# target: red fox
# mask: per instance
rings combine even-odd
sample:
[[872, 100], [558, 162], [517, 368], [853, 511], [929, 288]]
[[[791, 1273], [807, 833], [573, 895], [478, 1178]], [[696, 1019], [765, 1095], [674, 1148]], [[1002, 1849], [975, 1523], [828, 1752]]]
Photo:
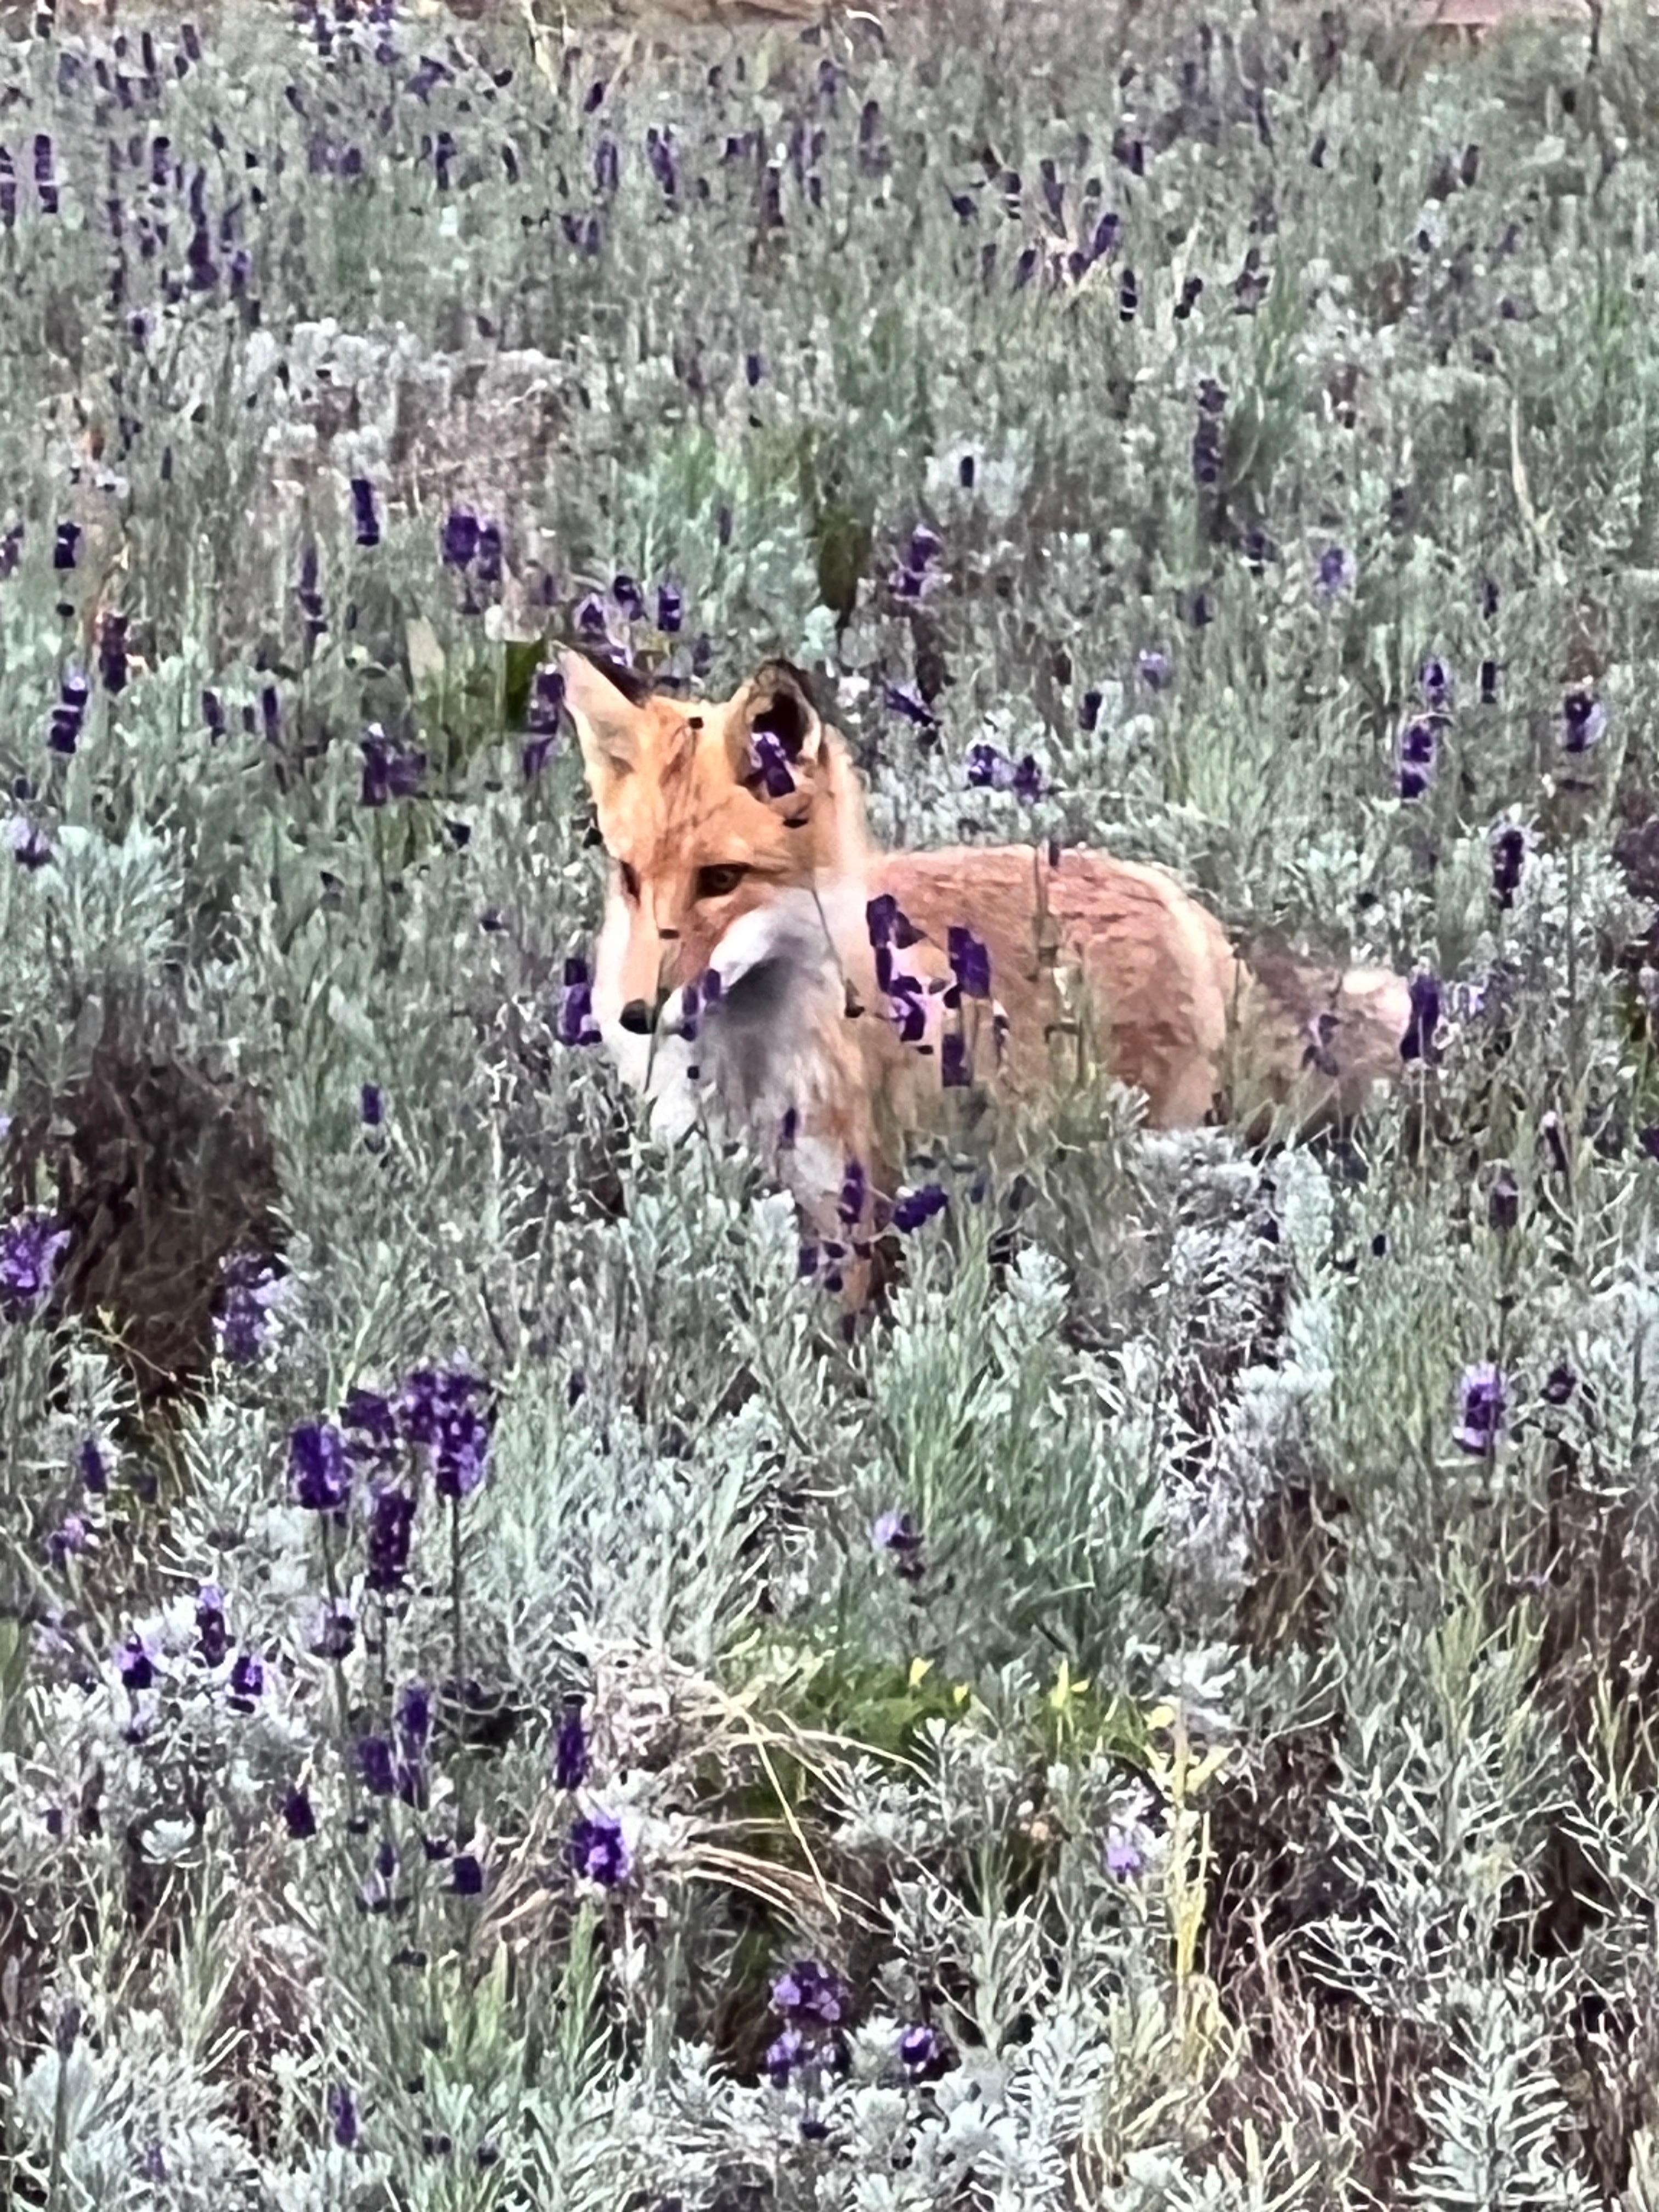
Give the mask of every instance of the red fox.
[[1325, 970], [1280, 954], [1248, 961], [1235, 951], [1218, 921], [1163, 870], [1072, 848], [1056, 860], [1018, 846], [882, 854], [872, 845], [859, 777], [842, 738], [821, 719], [805, 678], [784, 662], [768, 663], [726, 702], [686, 701], [620, 684], [584, 656], [567, 653], [562, 672], [611, 872], [592, 990], [596, 1025], [627, 1079], [652, 1099], [653, 1126], [676, 1134], [702, 1118], [757, 1139], [829, 1257], [828, 1273], [855, 1304], [867, 1282], [870, 1241], [891, 1212], [908, 1137], [946, 1119], [950, 1093], [978, 1089], [997, 1101], [1031, 1100], [1054, 1078], [1056, 1042], [1094, 1031], [1107, 1073], [1145, 1093], [1146, 1121], [1164, 1129], [1285, 1114], [1300, 1124], [1362, 1109], [1379, 1080], [1398, 1074], [1412, 1008], [1405, 980], [1382, 969]]

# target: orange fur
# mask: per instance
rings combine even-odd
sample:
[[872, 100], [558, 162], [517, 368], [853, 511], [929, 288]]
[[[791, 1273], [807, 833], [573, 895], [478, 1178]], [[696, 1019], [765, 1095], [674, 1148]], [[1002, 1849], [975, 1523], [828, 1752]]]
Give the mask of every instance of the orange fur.
[[[585, 658], [568, 654], [565, 684], [613, 872], [596, 963], [593, 1006], [605, 1042], [671, 1130], [708, 1114], [760, 1137], [819, 1236], [844, 1249], [836, 1269], [858, 1296], [870, 1231], [894, 1193], [908, 1137], [944, 1116], [946, 1038], [957, 1030], [976, 1083], [1003, 1101], [1034, 1100], [1060, 1068], [1086, 1059], [1145, 1093], [1150, 1124], [1177, 1128], [1230, 1115], [1261, 1126], [1278, 1112], [1299, 1121], [1362, 1109], [1377, 1080], [1396, 1073], [1410, 1007], [1405, 982], [1383, 970], [1328, 971], [1281, 954], [1241, 957], [1215, 917], [1164, 871], [1073, 849], [1054, 867], [1030, 848], [976, 848], [878, 855], [869, 842], [861, 788], [842, 740], [822, 722], [795, 672], [772, 663], [725, 703], [629, 696]], [[870, 939], [869, 900], [888, 892], [923, 939], [893, 954], [926, 1030], [919, 1042], [902, 1041]], [[988, 945], [996, 1005], [957, 999], [945, 948], [959, 923]]]

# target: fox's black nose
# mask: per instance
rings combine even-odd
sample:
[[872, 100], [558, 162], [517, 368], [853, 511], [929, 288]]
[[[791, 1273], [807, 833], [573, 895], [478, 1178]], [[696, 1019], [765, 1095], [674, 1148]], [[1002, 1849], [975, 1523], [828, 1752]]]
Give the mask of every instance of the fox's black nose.
[[653, 1010], [644, 1000], [636, 999], [624, 1005], [619, 1014], [620, 1025], [629, 1033], [644, 1036], [651, 1034], [655, 1026], [655, 1017]]

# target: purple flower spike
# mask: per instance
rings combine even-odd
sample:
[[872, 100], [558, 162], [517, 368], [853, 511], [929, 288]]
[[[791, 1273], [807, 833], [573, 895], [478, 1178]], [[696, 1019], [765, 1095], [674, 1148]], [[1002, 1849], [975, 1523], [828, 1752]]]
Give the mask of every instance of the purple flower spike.
[[1454, 680], [1444, 662], [1437, 658], [1431, 658], [1425, 662], [1419, 675], [1419, 684], [1425, 706], [1435, 714], [1444, 714], [1449, 712], [1453, 702]]
[[71, 1239], [69, 1230], [53, 1228], [52, 1217], [42, 1211], [19, 1216], [7, 1228], [0, 1228], [0, 1314], [11, 1322], [23, 1321], [39, 1310], [50, 1295], [60, 1254]]
[[890, 683], [884, 684], [884, 701], [889, 711], [900, 716], [919, 729], [932, 730], [938, 726], [937, 719], [931, 708], [913, 686]]
[[416, 1511], [416, 1500], [400, 1491], [388, 1488], [376, 1496], [372, 1510], [368, 1547], [368, 1581], [370, 1587], [385, 1593], [402, 1587], [410, 1561], [413, 1526]]
[[582, 1699], [574, 1693], [566, 1698], [556, 1742], [555, 1759], [555, 1782], [557, 1788], [571, 1792], [579, 1788], [587, 1777], [591, 1763], [587, 1735], [582, 1716]]
[[620, 614], [624, 621], [630, 623], [645, 620], [647, 611], [644, 599], [637, 582], [632, 576], [619, 573], [613, 580], [611, 595]]
[[665, 582], [659, 588], [657, 598], [657, 629], [665, 635], [674, 635], [680, 632], [684, 621], [684, 595], [678, 587]]
[[790, 796], [798, 786], [781, 740], [771, 732], [759, 729], [753, 733], [751, 743], [753, 763], [750, 780], [760, 780], [769, 798], [779, 799]]
[[929, 1184], [902, 1195], [895, 1204], [891, 1216], [894, 1227], [902, 1233], [911, 1233], [945, 1211], [948, 1205], [948, 1194], [938, 1184]]
[[1524, 830], [1514, 825], [1506, 825], [1494, 831], [1492, 841], [1493, 894], [1501, 908], [1511, 908], [1522, 878], [1528, 848]]
[[766, 2073], [775, 2087], [783, 2088], [787, 2087], [793, 2073], [807, 2056], [806, 2040], [799, 2028], [787, 2027], [767, 2048], [763, 2062]]
[[1568, 694], [1563, 702], [1564, 727], [1561, 744], [1566, 751], [1577, 756], [1589, 750], [1605, 734], [1607, 719], [1605, 706], [1591, 695], [1581, 692]]
[[57, 525], [52, 556], [52, 568], [59, 572], [71, 570], [76, 566], [79, 543], [82, 533], [79, 525], [72, 521], [64, 521]]
[[1441, 1017], [1442, 992], [1439, 979], [1430, 971], [1423, 970], [1411, 976], [1408, 986], [1411, 1012], [1407, 1029], [1399, 1048], [1403, 1060], [1421, 1060], [1429, 1063], [1438, 1058], [1436, 1034]]
[[1420, 798], [1432, 781], [1437, 769], [1439, 726], [1436, 719], [1431, 716], [1414, 719], [1401, 733], [1399, 748], [1398, 787], [1401, 799], [1409, 801]]
[[343, 1436], [331, 1423], [322, 1422], [301, 1425], [290, 1433], [290, 1457], [296, 1500], [305, 1510], [325, 1512], [338, 1511], [345, 1505], [349, 1493], [350, 1471]]
[[586, 960], [572, 957], [565, 962], [557, 1031], [560, 1042], [570, 1048], [586, 1048], [599, 1044], [602, 1037], [593, 1014], [592, 986]]
[[905, 2027], [899, 2034], [896, 2046], [898, 2060], [915, 2081], [934, 2081], [950, 2069], [954, 2058], [948, 2041], [935, 2027], [924, 2022]]
[[965, 780], [970, 788], [1008, 789], [1013, 784], [1015, 775], [1014, 764], [1000, 748], [988, 742], [980, 742], [971, 747], [967, 757]]
[[1357, 583], [1358, 574], [1357, 565], [1350, 554], [1341, 547], [1332, 544], [1321, 555], [1316, 574], [1316, 586], [1322, 595], [1329, 599], [1353, 591]]
[[443, 525], [441, 540], [441, 558], [446, 564], [465, 568], [472, 562], [477, 550], [480, 528], [477, 516], [469, 507], [459, 507], [448, 514]]
[[567, 1849], [569, 1864], [576, 1874], [606, 1888], [614, 1888], [627, 1883], [633, 1869], [632, 1854], [616, 1817], [601, 1811], [579, 1819], [572, 1827]]
[[988, 1000], [991, 994], [991, 969], [988, 948], [964, 925], [951, 925], [947, 939], [948, 957], [960, 990], [968, 997]]
[[1490, 1363], [1480, 1363], [1466, 1369], [1459, 1385], [1459, 1416], [1453, 1430], [1454, 1441], [1466, 1452], [1484, 1455], [1494, 1449], [1503, 1429], [1507, 1404], [1507, 1385], [1500, 1369]]
[[356, 542], [361, 547], [375, 547], [380, 543], [380, 529], [376, 513], [373, 483], [368, 478], [358, 477], [351, 480], [350, 487], [353, 506]]
[[835, 2027], [844, 2022], [850, 2009], [850, 1994], [837, 1975], [814, 1960], [794, 1960], [774, 1982], [770, 1995], [771, 2009], [793, 2025], [814, 2027]]

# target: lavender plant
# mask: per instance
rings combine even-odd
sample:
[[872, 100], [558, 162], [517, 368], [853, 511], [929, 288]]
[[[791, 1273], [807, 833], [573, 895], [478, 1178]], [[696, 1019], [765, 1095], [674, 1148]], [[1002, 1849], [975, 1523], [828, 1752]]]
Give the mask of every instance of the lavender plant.
[[[1647, 2204], [1655, 2185], [1653, 1266], [1658, 1121], [1654, 707], [1641, 673], [1655, 592], [1654, 34], [1612, 10], [1454, 58], [1370, 17], [1125, 7], [1104, 27], [1038, 0], [643, 41], [531, 9], [479, 21], [367, 0], [187, 17], [122, 3], [96, 17], [43, 9], [0, 55], [0, 2172], [18, 2204], [935, 2212], [951, 2207]], [[1358, 1129], [1263, 1155], [1224, 1129], [1148, 1137], [1082, 1033], [1054, 1096], [994, 1164], [967, 1139], [917, 1158], [895, 1223], [903, 1283], [849, 1343], [758, 1159], [647, 1133], [598, 1051], [589, 977], [600, 886], [553, 650], [572, 640], [683, 688], [730, 686], [775, 650], [817, 670], [890, 840], [1094, 844], [1180, 867], [1244, 939], [1288, 935], [1413, 976], [1398, 1099]], [[970, 996], [998, 993], [969, 915], [951, 951]]]

